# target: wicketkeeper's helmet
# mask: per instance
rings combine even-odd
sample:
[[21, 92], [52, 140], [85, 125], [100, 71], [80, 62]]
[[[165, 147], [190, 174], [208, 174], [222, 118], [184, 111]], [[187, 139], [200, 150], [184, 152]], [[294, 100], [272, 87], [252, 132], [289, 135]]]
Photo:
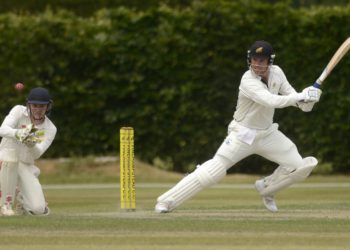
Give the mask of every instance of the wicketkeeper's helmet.
[[48, 106], [46, 114], [50, 114], [49, 113], [51, 110], [53, 101], [52, 100], [48, 90], [44, 88], [40, 87], [32, 88], [27, 98], [27, 104], [47, 104]]
[[40, 87], [36, 87], [38, 88], [33, 88], [30, 92], [27, 98], [27, 103], [32, 104], [48, 104], [52, 103], [52, 101], [49, 93], [47, 89]]

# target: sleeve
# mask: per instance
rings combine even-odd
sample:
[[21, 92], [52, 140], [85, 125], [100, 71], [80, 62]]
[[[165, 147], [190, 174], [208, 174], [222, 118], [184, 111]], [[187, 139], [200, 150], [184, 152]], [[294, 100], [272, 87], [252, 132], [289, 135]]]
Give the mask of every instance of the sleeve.
[[17, 129], [18, 121], [20, 118], [22, 113], [22, 109], [20, 105], [18, 105], [14, 107], [5, 118], [0, 128], [0, 136], [14, 139], [15, 138], [15, 134]]
[[291, 85], [288, 81], [282, 69], [279, 67], [275, 65], [276, 73], [278, 74], [282, 84], [281, 85], [281, 89], [280, 87], [279, 93], [282, 95], [288, 95], [297, 93], [296, 91]]
[[293, 93], [286, 95], [277, 95], [272, 93], [268, 91], [267, 87], [262, 84], [258, 79], [248, 78], [242, 78], [241, 84], [239, 88], [243, 95], [257, 103], [266, 107], [277, 108], [282, 108], [290, 106], [295, 106], [296, 102], [298, 101], [298, 97], [297, 93]]

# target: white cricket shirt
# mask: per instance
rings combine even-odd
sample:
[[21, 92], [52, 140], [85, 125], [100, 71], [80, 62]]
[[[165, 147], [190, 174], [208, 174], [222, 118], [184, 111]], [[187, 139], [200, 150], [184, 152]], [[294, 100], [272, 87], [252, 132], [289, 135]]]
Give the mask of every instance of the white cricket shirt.
[[49, 147], [52, 143], [55, 137], [57, 129], [47, 116], [43, 123], [34, 127], [45, 131], [44, 139], [41, 143], [37, 143], [34, 147], [30, 148], [24, 144], [17, 141], [15, 137], [16, 130], [22, 128], [26, 125], [28, 125], [31, 123], [29, 115], [26, 106], [18, 105], [13, 108], [5, 118], [0, 128], [0, 136], [3, 137], [1, 141], [0, 148], [0, 161], [2, 158], [1, 154], [4, 148], [11, 148], [17, 151], [19, 160], [29, 164], [33, 164], [35, 160], [39, 158]]
[[296, 106], [298, 99], [297, 93], [290, 84], [281, 68], [276, 65], [271, 65], [270, 68], [269, 76], [267, 85], [260, 80], [262, 79], [250, 70], [246, 71], [242, 77], [239, 89], [238, 99], [235, 113], [234, 114], [234, 120], [239, 124], [247, 128], [260, 130], [269, 128], [272, 125], [275, 108], [283, 108], [289, 106]]

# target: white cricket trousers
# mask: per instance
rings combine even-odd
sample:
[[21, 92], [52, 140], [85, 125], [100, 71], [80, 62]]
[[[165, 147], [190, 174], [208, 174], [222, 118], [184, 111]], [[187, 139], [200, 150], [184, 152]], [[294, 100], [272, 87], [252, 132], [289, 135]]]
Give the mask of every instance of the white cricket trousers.
[[195, 171], [185, 177], [176, 185], [165, 193], [158, 197], [157, 203], [167, 203], [169, 212], [174, 209], [203, 189], [212, 185], [220, 181], [226, 175], [226, 171], [241, 160], [253, 154], [257, 154], [269, 160], [279, 164], [279, 168], [290, 172], [299, 167], [303, 166], [303, 161], [294, 143], [278, 130], [278, 125], [274, 124], [266, 130], [258, 131], [254, 140], [251, 145], [241, 141], [237, 137], [238, 130], [234, 128], [225, 139], [221, 145], [213, 158], [198, 166]]
[[237, 137], [238, 130], [233, 129], [220, 146], [216, 154], [224, 157], [231, 162], [230, 166], [225, 166], [229, 168], [241, 160], [251, 155], [256, 154], [278, 164], [287, 171], [292, 171], [298, 167], [303, 166], [303, 162], [302, 158], [293, 142], [281, 132], [278, 129], [278, 124], [272, 124], [267, 130], [258, 130], [255, 138], [252, 144], [250, 145], [244, 142], [240, 141]]
[[18, 172], [18, 186], [23, 199], [23, 207], [25, 210], [34, 214], [43, 214], [45, 210], [46, 203], [42, 187], [39, 181], [38, 177], [40, 173], [40, 169], [34, 165], [30, 165], [19, 161]]

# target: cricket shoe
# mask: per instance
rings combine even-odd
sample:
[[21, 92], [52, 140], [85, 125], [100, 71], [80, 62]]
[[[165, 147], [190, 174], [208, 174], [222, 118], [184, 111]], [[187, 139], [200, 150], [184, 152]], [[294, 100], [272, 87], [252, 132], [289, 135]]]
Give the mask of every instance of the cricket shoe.
[[1, 214], [4, 216], [14, 216], [15, 214], [15, 213], [12, 208], [11, 204], [7, 204], [9, 203], [6, 204], [1, 207]]
[[42, 216], [48, 216], [50, 214], [50, 210], [48, 206], [46, 206], [43, 214], [39, 215]]
[[167, 213], [171, 212], [171, 207], [172, 201], [160, 201], [156, 204], [155, 208], [155, 212], [158, 213]]
[[[273, 212], [277, 212], [278, 210], [277, 206], [274, 199], [274, 196], [270, 195], [266, 195], [268, 196], [262, 196], [262, 200], [264, 205], [269, 211]], [[255, 187], [258, 192], [261, 193], [265, 187], [264, 180], [265, 179], [260, 179], [262, 180], [257, 180], [255, 183]]]
[[15, 208], [15, 213], [18, 215], [23, 215], [40, 216], [46, 216], [50, 214], [50, 210], [48, 206], [48, 204], [47, 202], [43, 214], [35, 214], [31, 211], [26, 211], [28, 210], [24, 209], [23, 202], [23, 197], [20, 192], [19, 194], [18, 192], [17, 199], [17, 200]]
[[274, 199], [274, 196], [262, 196], [263, 203], [268, 210], [272, 212], [277, 212], [278, 210], [277, 206]]
[[35, 214], [31, 211], [26, 212], [27, 215], [36, 216], [48, 216], [50, 214], [50, 210], [48, 206], [46, 206], [44, 212], [41, 214]]

